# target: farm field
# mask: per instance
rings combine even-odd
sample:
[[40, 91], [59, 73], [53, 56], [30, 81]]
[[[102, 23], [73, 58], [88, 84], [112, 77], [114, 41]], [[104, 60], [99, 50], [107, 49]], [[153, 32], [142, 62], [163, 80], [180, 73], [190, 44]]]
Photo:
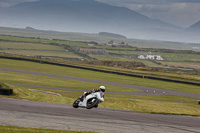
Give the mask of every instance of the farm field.
[[[56, 59], [61, 60], [94, 60], [125, 61], [131, 61], [140, 62], [144, 64], [148, 67], [153, 68], [160, 70], [179, 72], [187, 72], [194, 73], [199, 72], [200, 56], [199, 52], [170, 50], [151, 48], [139, 48], [133, 47], [129, 48], [119, 47], [97, 46], [89, 46], [87, 42], [83, 42], [64, 40], [49, 39], [35, 38], [31, 38], [11, 36], [0, 35], [0, 52], [9, 54], [24, 55], [38, 56], [42, 58]], [[147, 60], [143, 60], [136, 58], [140, 53], [144, 53], [147, 52], [152, 52], [156, 54], [160, 54], [165, 60], [163, 61]], [[108, 51], [109, 55], [99, 54], [85, 54], [78, 51], [79, 48], [104, 49]], [[170, 62], [175, 62], [178, 64], [173, 64]], [[189, 63], [191, 65], [185, 65]]]
[[37, 43], [31, 43], [13, 42], [4, 42], [0, 41], [0, 52], [5, 53], [17, 55], [20, 55], [34, 57], [40, 56], [38, 57], [46, 57], [57, 58], [55, 57], [64, 58], [81, 58], [80, 56], [73, 53], [65, 49], [64, 47], [52, 45]]
[[52, 43], [51, 44], [55, 43], [60, 44], [67, 44], [72, 45], [79, 46], [83, 44], [87, 44], [86, 42], [74, 41], [64, 40], [50, 39], [40, 38], [28, 37], [18, 36], [14, 36], [0, 35], [0, 40], [3, 41], [19, 42], [23, 42], [38, 43], [48, 44]]
[[183, 50], [192, 50], [192, 47], [198, 47], [200, 44], [190, 43], [175, 42], [161, 41], [148, 40], [130, 39], [123, 39], [107, 37], [103, 37], [96, 34], [97, 33], [92, 34], [84, 33], [66, 32], [47, 31], [37, 30], [31, 31], [24, 29], [14, 28], [0, 27], [0, 34], [3, 35], [19, 36], [37, 38], [54, 39], [67, 40], [80, 41], [87, 42], [94, 41], [102, 43], [105, 43], [111, 40], [115, 40], [113, 41], [117, 43], [124, 42], [126, 42], [130, 44], [132, 44], [132, 46], [140, 48], [162, 48], [167, 49], [169, 48]]

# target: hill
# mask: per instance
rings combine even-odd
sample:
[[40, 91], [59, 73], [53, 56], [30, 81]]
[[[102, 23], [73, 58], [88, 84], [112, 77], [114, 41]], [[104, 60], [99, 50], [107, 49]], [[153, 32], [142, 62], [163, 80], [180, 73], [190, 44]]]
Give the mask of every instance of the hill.
[[199, 32], [200, 34], [200, 21], [197, 22], [189, 27], [188, 30], [194, 32]]
[[101, 32], [97, 34], [104, 37], [118, 38], [122, 39], [126, 39], [126, 36], [120, 35], [121, 34], [116, 34], [105, 32]]
[[[131, 10], [127, 8], [122, 7], [112, 6], [99, 2], [92, 0], [41, 0], [34, 2], [27, 2], [16, 5], [9, 8], [4, 8], [1, 12], [0, 17], [3, 18], [0, 24], [1, 25], [9, 27], [19, 27], [23, 28], [28, 26], [33, 27], [37, 29], [47, 30], [51, 30], [73, 32], [92, 33], [107, 32], [119, 34], [126, 36], [129, 38], [147, 39], [160, 40], [169, 40], [176, 41], [186, 37], [181, 36], [181, 32], [185, 30], [177, 26], [154, 19], [148, 17]], [[188, 38], [184, 40], [189, 40]]]

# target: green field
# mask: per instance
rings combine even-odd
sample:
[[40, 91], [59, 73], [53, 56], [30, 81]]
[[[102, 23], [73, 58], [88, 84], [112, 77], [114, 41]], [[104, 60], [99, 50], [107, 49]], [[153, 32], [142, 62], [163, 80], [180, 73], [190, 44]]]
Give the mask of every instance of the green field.
[[[112, 38], [108, 37], [103, 37], [96, 34], [74, 33], [70, 32], [40, 31], [39, 30], [29, 31], [24, 29], [10, 28], [4, 28], [0, 27], [0, 56], [7, 56], [32, 59], [45, 60], [62, 63], [88, 67], [143, 75], [148, 76], [148, 75], [152, 76], [196, 82], [200, 83], [200, 52], [191, 51], [193, 47], [200, 47], [200, 44], [146, 40]], [[138, 92], [138, 89], [118, 86], [66, 79], [62, 78], [42, 76], [38, 75], [13, 72], [3, 71], [0, 70], [0, 85], [4, 88], [13, 89], [13, 95], [8, 96], [0, 95], [0, 97], [4, 97], [28, 100], [66, 104], [72, 105], [73, 103], [83, 92], [52, 89], [48, 89], [40, 87], [27, 87], [10, 85], [9, 83], [61, 88], [77, 89], [85, 91], [90, 89], [97, 88], [101, 85], [106, 86], [106, 92]], [[68, 76], [98, 80], [114, 82], [135, 85], [144, 86], [191, 93], [200, 94], [200, 90], [199, 86], [155, 80], [118, 75], [109, 73], [105, 73], [87, 70], [38, 63], [0, 58], [0, 68], [4, 68], [44, 73]], [[106, 108], [128, 110], [135, 111], [141, 113], [172, 114], [194, 116], [200, 116], [200, 107], [197, 103], [200, 99], [182, 96], [166, 95], [133, 95], [111, 94], [105, 93], [105, 101], [99, 105], [99, 108]], [[0, 133], [25, 133], [29, 132], [44, 133], [91, 133], [89, 132], [84, 132], [48, 129], [32, 128], [24, 127], [6, 126], [0, 125]], [[114, 62], [122, 61], [122, 65], [125, 62], [142, 62], [145, 66], [134, 67], [132, 66], [103, 65], [95, 64], [95, 61], [105, 62], [103, 61]], [[165, 59], [164, 61], [142, 60], [137, 58], [138, 54], [148, 52], [160, 54]], [[104, 44], [109, 42], [111, 39], [116, 43], [124, 42], [129, 44], [133, 47], [88, 46], [88, 42], [93, 41]], [[85, 54], [78, 51], [79, 48], [106, 49], [109, 53], [108, 55], [100, 54]]]
[[[51, 65], [36, 63], [24, 61], [20, 61], [5, 59], [0, 59], [0, 67], [4, 68], [8, 68], [20, 70], [32, 71], [46, 73], [50, 73], [60, 75], [79, 77], [93, 79], [102, 80], [115, 82], [129, 84], [133, 84], [137, 85], [153, 87], [158, 88], [173, 90], [180, 91], [195, 93], [199, 93], [200, 95], [200, 90], [198, 86], [168, 82], [155, 80], [148, 79], [144, 79], [133, 77], [119, 75], [113, 74], [104, 73], [87, 70], [71, 68], [67, 67], [63, 67]], [[47, 77], [48, 81], [43, 78], [45, 76], [39, 76], [35, 75], [29, 76], [29, 74], [20, 74], [22, 73], [16, 74], [23, 78], [21, 78], [20, 82], [19, 80], [14, 72], [8, 72], [0, 71], [2, 76], [1, 75], [0, 79], [7, 83], [10, 80], [15, 83], [18, 82], [22, 83], [37, 84], [47, 86], [47, 84], [56, 86], [58, 87], [63, 87], [67, 85], [72, 85], [69, 83], [74, 82], [78, 85], [71, 86], [69, 86], [77, 89], [80, 89], [79, 85], [80, 86], [84, 82], [78, 81], [79, 82], [70, 80]], [[88, 83], [85, 88], [92, 88], [94, 87], [94, 83]], [[118, 87], [111, 87], [110, 91], [114, 91]], [[126, 89], [126, 91], [133, 91], [133, 89]], [[55, 82], [60, 82], [58, 86]], [[123, 89], [120, 90], [123, 91]]]
[[[86, 91], [94, 88], [98, 88], [102, 84], [86, 82], [82, 81], [79, 81], [67, 79], [63, 79], [50, 77], [33, 75], [29, 74], [23, 74], [19, 73], [11, 72], [0, 71], [0, 76], [1, 74], [0, 81], [8, 83], [18, 83], [23, 84], [34, 85], [54, 87], [64, 88], [77, 89], [86, 90]], [[116, 86], [106, 85], [108, 89], [108, 91], [115, 92], [134, 92], [138, 91], [138, 90], [130, 88]]]
[[101, 43], [106, 43], [111, 40], [114, 40], [115, 43], [125, 42], [130, 44], [135, 47], [142, 48], [160, 48], [169, 49], [167, 48], [174, 49], [187, 50], [191, 50], [191, 47], [199, 46], [199, 44], [191, 43], [174, 42], [162, 41], [145, 40], [133, 39], [123, 39], [107, 37], [103, 37], [96, 34], [81, 33], [67, 32], [63, 32], [47, 31], [43, 31], [39, 30], [31, 31], [25, 29], [9, 28], [1, 28], [0, 26], [0, 34], [3, 35], [21, 36], [26, 37], [38, 38], [53, 39], [69, 40], [78, 41], [84, 41], [88, 42], [91, 41], [95, 41]]
[[[179, 96], [173, 96], [163, 95], [159, 96], [135, 95], [105, 94], [105, 102], [100, 105], [100, 107], [107, 108], [119, 109], [130, 110], [141, 112], [152, 113], [173, 114], [192, 115], [196, 116], [200, 116], [200, 106], [196, 104], [198, 99], [194, 98]], [[56, 66], [30, 62], [2, 59], [0, 59], [0, 67], [21, 70], [40, 72], [47, 73], [85, 78], [101, 80], [123, 83], [129, 84], [133, 84], [145, 86], [181, 91], [200, 94], [199, 86], [188, 85], [154, 80], [144, 79], [105, 73], [91, 71], [65, 67]], [[49, 77], [29, 74], [25, 74], [13, 72], [0, 71], [0, 80], [1, 82], [33, 85], [65, 88], [78, 89], [89, 90], [93, 88], [98, 88], [99, 84], [80, 81]], [[57, 103], [72, 104], [83, 92], [77, 92], [47, 89], [42, 88], [22, 87], [9, 85], [14, 91], [14, 95], [9, 97], [38, 101], [51, 102]], [[107, 85], [105, 84], [107, 91], [124, 92], [133, 92], [138, 90], [129, 88]], [[39, 92], [36, 90], [50, 91], [57, 94], [59, 94], [62, 96], [58, 96]]]
[[[171, 114], [178, 114], [185, 115], [200, 116], [200, 109], [199, 105], [196, 104], [197, 100], [198, 99], [180, 96], [150, 96], [128, 95], [105, 94], [105, 102], [99, 105], [99, 107], [106, 108], [129, 110], [148, 113], [152, 113]], [[6, 96], [8, 97], [24, 99], [29, 100], [58, 103], [67, 104], [71, 104], [82, 94], [79, 92], [66, 91], [56, 90], [52, 90], [40, 88], [22, 87], [8, 85], [14, 89], [14, 95], [12, 96]], [[58, 94], [62, 96], [58, 96], [39, 92], [36, 90], [41, 90]]]
[[[87, 46], [88, 42], [83, 42], [63, 40], [53, 40], [53, 38], [42, 39], [40, 38], [32, 38], [8, 36], [0, 35], [0, 52], [9, 54], [1, 54], [1, 56], [6, 56], [10, 54], [17, 57], [20, 55], [30, 58], [35, 57], [39, 59], [47, 59], [62, 63], [91, 67], [109, 70], [138, 74], [155, 76], [189, 81], [200, 82], [199, 68], [200, 64], [200, 55], [198, 52], [190, 51], [182, 51], [176, 50], [136, 48], [134, 47], [129, 48], [97, 46]], [[185, 92], [200, 94], [199, 86], [176, 83], [132, 77], [86, 70], [38, 63], [0, 58], [0, 68], [4, 68], [53, 74], [91, 79], [115, 82], [120, 83], [137, 85]], [[180, 96], [174, 96], [160, 95], [162, 96], [132, 95], [106, 94], [105, 97], [105, 102], [100, 105], [100, 107], [107, 108], [130, 110], [141, 112], [151, 113], [176, 114], [200, 116], [200, 106], [196, 104], [198, 99]], [[105, 85], [107, 87], [107, 91], [112, 92], [137, 92], [137, 89], [110, 85], [93, 83], [60, 78], [43, 76], [5, 71], [0, 71], [0, 81], [4, 83], [15, 83], [51, 87], [89, 90], [93, 88], [97, 88], [101, 85]], [[9, 85], [14, 91], [14, 95], [8, 97], [39, 101], [70, 104], [72, 104], [83, 92], [75, 92], [40, 88], [22, 87]], [[122, 61], [122, 63], [127, 61], [144, 63], [147, 67], [124, 67], [100, 65], [87, 62], [88, 61], [109, 61], [113, 62]], [[138, 54], [144, 52], [152, 52], [157, 53], [167, 59], [164, 61], [140, 60], [136, 58], [129, 58], [125, 56], [129, 55], [133, 55], [133, 57], [137, 57]], [[83, 54], [76, 51], [81, 47], [107, 49], [110, 53], [109, 55], [87, 54]], [[40, 92], [37, 90], [50, 91], [59, 95], [57, 96]], [[134, 40], [134, 45], [136, 46], [140, 44], [142, 46], [145, 41]], [[73, 61], [70, 59], [76, 59], [78, 60], [83, 59], [87, 61]], [[170, 43], [164, 42], [168, 45], [174, 45]], [[156, 47], [160, 42], [156, 42]], [[152, 46], [155, 43], [151, 42]], [[176, 44], [181, 46], [181, 43]]]
[[[139, 44], [144, 45], [148, 42], [137, 40], [133, 41], [132, 47], [127, 48], [121, 47], [97, 46], [88, 46], [88, 42], [73, 41], [65, 40], [58, 40], [51, 38], [41, 39], [43, 38], [37, 38], [31, 37], [33, 38], [10, 36], [0, 35], [0, 53], [4, 53], [31, 57], [33, 56], [43, 58], [62, 60], [99, 60], [122, 61], [130, 61], [141, 62], [145, 64], [147, 68], [152, 68], [158, 70], [164, 71], [168, 71], [185, 73], [199, 73], [200, 69], [200, 52], [188, 51], [173, 50], [167, 49], [160, 49], [163, 47], [153, 48], [155, 47], [149, 48], [142, 48], [138, 47]], [[140, 54], [145, 52], [151, 52], [159, 54], [166, 60], [163, 61], [141, 60], [136, 57]], [[107, 49], [109, 53], [108, 55], [98, 54], [85, 54], [78, 52], [78, 49], [82, 47], [89, 48]], [[163, 43], [173, 47], [173, 43], [166, 42], [154, 42], [149, 41], [149, 44], [156, 45]], [[187, 44], [174, 43], [179, 46]], [[192, 43], [190, 47], [194, 46], [196, 45]], [[99, 43], [102, 41], [98, 41]]]
[[50, 44], [63, 44], [77, 46], [83, 45], [87, 45], [87, 43], [85, 42], [74, 41], [64, 40], [58, 40], [46, 39], [42, 38], [26, 37], [12, 36], [0, 35], [0, 40], [3, 41], [19, 42], [34, 43]]
[[11, 42], [4, 42], [0, 41], [0, 52], [2, 52], [12, 54], [28, 56], [33, 56], [48, 57], [52, 57], [69, 58], [81, 58], [80, 56], [73, 53], [69, 51], [66, 51], [66, 49], [64, 49], [64, 47], [57, 46], [45, 44], [35, 43], [29, 43]]

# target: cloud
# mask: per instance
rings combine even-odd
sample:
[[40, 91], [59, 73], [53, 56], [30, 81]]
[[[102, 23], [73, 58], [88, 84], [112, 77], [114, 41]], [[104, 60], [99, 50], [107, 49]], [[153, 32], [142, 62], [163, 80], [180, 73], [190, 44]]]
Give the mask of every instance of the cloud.
[[[111, 5], [123, 7], [126, 7], [130, 9], [155, 19], [158, 19], [167, 22], [184, 27], [187, 27], [196, 22], [200, 20], [200, 0], [95, 0], [97, 1], [105, 3]], [[8, 7], [24, 2], [28, 2], [39, 1], [37, 0], [0, 0], [0, 7]]]
[[166, 2], [179, 3], [200, 3], [200, 1], [198, 0], [163, 0]]
[[[162, 19], [164, 21], [170, 22], [175, 24], [177, 25], [181, 25], [183, 27], [188, 27], [193, 24], [200, 20], [200, 4], [192, 3], [175, 3], [171, 6], [170, 10], [165, 13], [157, 13], [161, 20]], [[155, 13], [154, 15], [156, 15]]]
[[[137, 11], [152, 18], [158, 19], [163, 21], [167, 22], [180, 26], [184, 27], [188, 27], [194, 23], [200, 20], [200, 4], [198, 4], [190, 2], [191, 3], [187, 2], [187, 3], [180, 2], [178, 3], [170, 3], [158, 5], [142, 5], [141, 8], [137, 9], [136, 11]], [[134, 8], [128, 7], [131, 8], [132, 10], [136, 10]]]
[[188, 27], [194, 23], [200, 20], [200, 0], [97, 0], [95, 1], [103, 2], [108, 4], [122, 7], [126, 7], [130, 9], [138, 12], [145, 15], [155, 19], [157, 19], [180, 26], [184, 27]]
[[200, 3], [200, 0], [96, 0], [96, 1], [112, 4], [154, 4], [156, 5], [170, 3]]
[[37, 0], [0, 0], [0, 7], [8, 7], [24, 2], [28, 2], [39, 1]]

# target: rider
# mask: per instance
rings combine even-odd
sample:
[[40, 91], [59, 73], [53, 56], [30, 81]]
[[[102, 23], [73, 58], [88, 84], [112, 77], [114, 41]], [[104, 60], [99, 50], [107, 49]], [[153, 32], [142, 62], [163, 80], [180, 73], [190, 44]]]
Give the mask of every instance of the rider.
[[100, 92], [105, 92], [105, 88], [106, 90], [105, 86], [100, 86], [99, 89], [93, 89], [87, 92], [85, 92], [81, 97], [80, 95], [80, 99], [82, 102], [84, 98], [88, 95], [92, 93], [98, 92], [102, 91]]

